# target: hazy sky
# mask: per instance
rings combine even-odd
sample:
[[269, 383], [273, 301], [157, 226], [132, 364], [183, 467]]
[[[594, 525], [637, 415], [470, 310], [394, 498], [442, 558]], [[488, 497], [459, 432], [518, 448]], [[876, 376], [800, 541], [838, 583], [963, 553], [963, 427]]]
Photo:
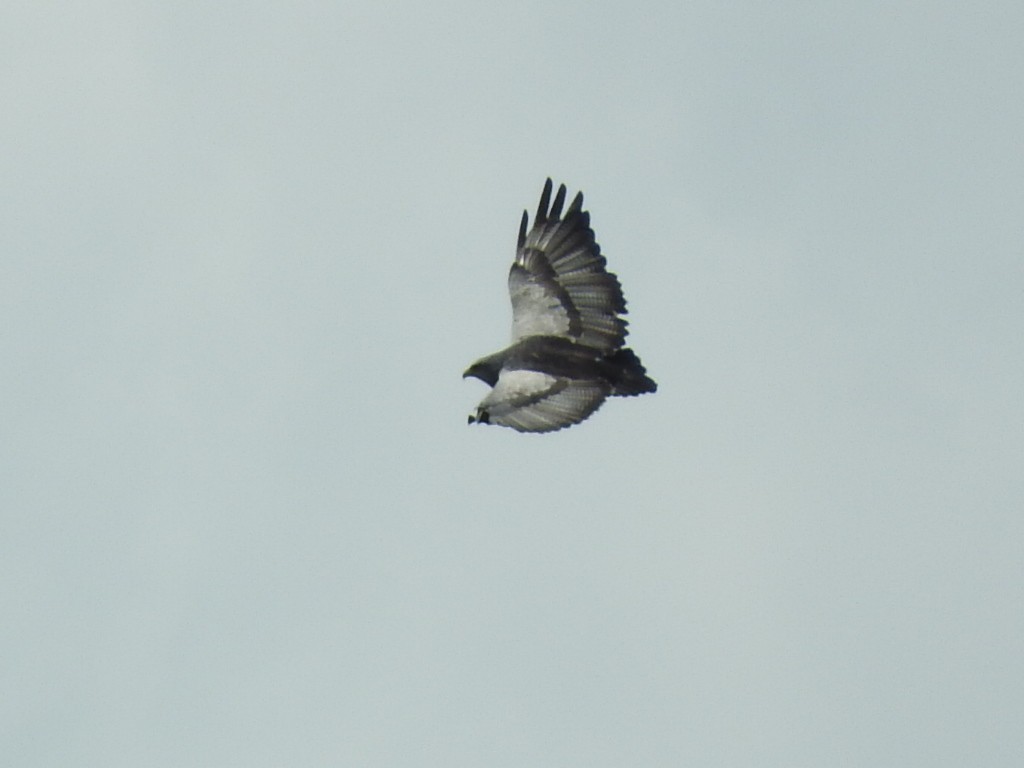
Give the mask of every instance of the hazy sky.
[[[8, 3], [0, 12], [0, 594], [0, 752], [8, 766], [608, 766], [1021, 766], [1024, 756], [1024, 12], [1019, 2], [537, 3], [162, 2]], [[534, 208], [546, 176], [585, 192], [595, 232], [631, 304], [631, 342], [661, 387], [655, 396], [610, 402], [584, 425], [543, 437], [465, 423], [487, 386], [459, 378], [467, 363], [506, 344], [511, 320], [505, 283], [522, 208]]]

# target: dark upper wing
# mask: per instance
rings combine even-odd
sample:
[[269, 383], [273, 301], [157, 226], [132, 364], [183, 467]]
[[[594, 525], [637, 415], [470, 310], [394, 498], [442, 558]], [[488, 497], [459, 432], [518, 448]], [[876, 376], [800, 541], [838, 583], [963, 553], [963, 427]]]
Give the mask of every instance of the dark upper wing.
[[513, 341], [535, 335], [563, 336], [599, 350], [612, 351], [623, 346], [627, 322], [618, 315], [626, 313], [625, 301], [617, 277], [605, 270], [606, 264], [589, 224], [589, 214], [582, 210], [583, 196], [579, 192], [562, 216], [566, 187], [561, 185], [549, 210], [552, 183], [550, 177], [545, 184], [532, 229], [527, 233], [528, 214], [524, 211], [519, 233], [517, 254], [509, 275], [509, 288], [513, 309]]
[[495, 386], [481, 402], [478, 411], [478, 418], [489, 423], [510, 427], [521, 432], [545, 432], [557, 430], [581, 422], [599, 408], [609, 394], [609, 385], [603, 380], [572, 379], [524, 369], [503, 369]]

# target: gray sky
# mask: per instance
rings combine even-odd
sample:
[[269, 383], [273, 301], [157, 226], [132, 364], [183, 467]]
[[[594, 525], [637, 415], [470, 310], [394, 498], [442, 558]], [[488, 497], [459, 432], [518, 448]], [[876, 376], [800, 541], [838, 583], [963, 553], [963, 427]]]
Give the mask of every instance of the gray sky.
[[[1019, 3], [425, 3], [8, 3], [0, 13], [0, 353], [0, 610], [0, 750], [10, 766], [199, 766], [1019, 766], [1024, 760], [1024, 353], [1024, 91], [1024, 12]], [[467, 363], [506, 344], [511, 317], [504, 283], [522, 207], [534, 207], [546, 175], [584, 192], [598, 238], [631, 303], [631, 342], [661, 386], [656, 396], [610, 402], [585, 425], [535, 437], [464, 423], [487, 387], [459, 376]]]

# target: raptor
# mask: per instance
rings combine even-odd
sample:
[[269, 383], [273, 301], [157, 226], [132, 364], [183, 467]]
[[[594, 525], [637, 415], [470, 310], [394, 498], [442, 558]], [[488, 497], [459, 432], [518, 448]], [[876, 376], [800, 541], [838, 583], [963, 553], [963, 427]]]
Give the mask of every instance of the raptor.
[[606, 270], [606, 263], [590, 227], [589, 214], [583, 210], [583, 194], [578, 193], [565, 211], [566, 185], [560, 185], [552, 202], [553, 183], [549, 177], [545, 184], [531, 229], [526, 210], [521, 218], [516, 255], [507, 278], [513, 313], [511, 346], [475, 361], [462, 375], [485, 381], [492, 389], [469, 417], [469, 423], [496, 424], [524, 432], [551, 432], [579, 423], [595, 412], [610, 397], [654, 393], [657, 388], [634, 351], [624, 346], [627, 331], [626, 304], [618, 278]]

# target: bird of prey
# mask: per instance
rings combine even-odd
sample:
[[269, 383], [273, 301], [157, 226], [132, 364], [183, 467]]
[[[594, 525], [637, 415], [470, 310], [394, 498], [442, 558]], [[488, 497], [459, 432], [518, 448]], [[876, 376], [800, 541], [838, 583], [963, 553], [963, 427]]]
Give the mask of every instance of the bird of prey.
[[462, 376], [479, 378], [493, 388], [468, 418], [469, 423], [496, 424], [524, 432], [550, 432], [579, 423], [595, 412], [609, 396], [632, 396], [656, 391], [657, 387], [634, 352], [624, 346], [626, 331], [626, 305], [617, 276], [605, 270], [606, 264], [589, 223], [589, 214], [583, 210], [583, 194], [578, 193], [563, 214], [567, 188], [561, 184], [551, 203], [552, 183], [550, 177], [545, 183], [532, 228], [527, 232], [528, 212], [522, 214], [516, 256], [507, 278], [513, 313], [511, 346], [474, 362]]

